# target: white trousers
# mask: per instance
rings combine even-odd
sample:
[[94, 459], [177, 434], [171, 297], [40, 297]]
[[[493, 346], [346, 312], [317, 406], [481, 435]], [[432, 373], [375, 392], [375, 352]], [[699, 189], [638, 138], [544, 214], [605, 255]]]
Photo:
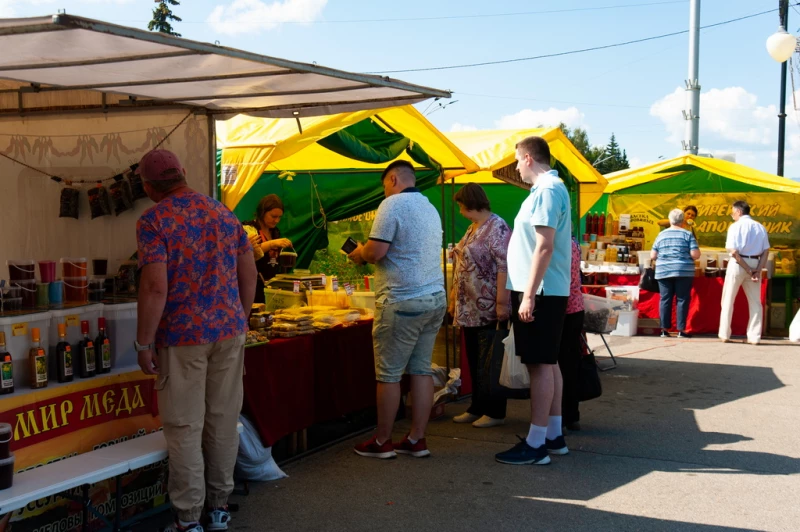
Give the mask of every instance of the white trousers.
[[[743, 288], [748, 301], [750, 315], [747, 332], [747, 338], [749, 342], [756, 343], [760, 341], [762, 330], [763, 309], [761, 302], [761, 279], [757, 282], [753, 282], [748, 274], [735, 260], [731, 259], [728, 266], [723, 288], [719, 332], [719, 339], [731, 339], [731, 323], [734, 307], [734, 303], [740, 287]], [[743, 260], [752, 270], [758, 266], [758, 259], [743, 258]]]

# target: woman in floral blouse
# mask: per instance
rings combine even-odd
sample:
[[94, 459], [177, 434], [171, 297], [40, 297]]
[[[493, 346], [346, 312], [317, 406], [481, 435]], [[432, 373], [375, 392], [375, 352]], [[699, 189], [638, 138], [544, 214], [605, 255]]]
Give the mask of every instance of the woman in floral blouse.
[[473, 381], [472, 404], [466, 412], [454, 418], [455, 423], [471, 423], [478, 428], [486, 428], [503, 424], [506, 413], [506, 399], [489, 397], [489, 383], [478, 382], [478, 335], [481, 330], [494, 330], [499, 322], [507, 322], [510, 314], [509, 294], [506, 288], [507, 273], [506, 256], [511, 232], [504, 220], [490, 211], [490, 203], [484, 190], [478, 184], [470, 183], [457, 192], [454, 199], [459, 205], [460, 213], [472, 223], [454, 251], [454, 280], [449, 307], [449, 311], [457, 325], [463, 328], [469, 366]]
[[581, 358], [583, 354], [583, 348], [581, 337], [583, 328], [584, 312], [583, 295], [581, 289], [581, 251], [577, 241], [573, 236], [572, 244], [571, 280], [570, 291], [562, 334], [559, 357], [559, 365], [563, 379], [562, 408], [562, 423], [569, 430], [580, 431], [579, 394], [580, 381], [579, 377]]

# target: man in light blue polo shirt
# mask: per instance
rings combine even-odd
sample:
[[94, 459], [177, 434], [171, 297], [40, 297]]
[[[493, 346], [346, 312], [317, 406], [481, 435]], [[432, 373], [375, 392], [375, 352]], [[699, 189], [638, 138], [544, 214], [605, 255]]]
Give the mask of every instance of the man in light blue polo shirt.
[[558, 364], [559, 350], [571, 281], [571, 223], [569, 194], [563, 182], [550, 166], [550, 151], [547, 142], [540, 137], [529, 137], [516, 144], [517, 169], [523, 181], [532, 185], [529, 197], [525, 199], [516, 218], [508, 250], [508, 288], [511, 292], [513, 330], [516, 354], [529, 368], [531, 389], [531, 424], [527, 438], [508, 451], [495, 455], [498, 462], [510, 464], [550, 464], [549, 454], [567, 455], [568, 450], [562, 434], [561, 402], [563, 383]]

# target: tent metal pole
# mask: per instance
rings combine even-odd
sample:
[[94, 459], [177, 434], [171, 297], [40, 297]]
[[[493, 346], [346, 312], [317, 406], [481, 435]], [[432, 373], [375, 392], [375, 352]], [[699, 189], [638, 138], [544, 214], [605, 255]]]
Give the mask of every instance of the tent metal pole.
[[216, 143], [215, 120], [213, 116], [209, 114], [207, 117], [208, 139], [209, 153], [209, 168], [209, 182], [210, 190], [209, 196], [220, 201], [217, 191], [216, 155]]
[[[455, 189], [455, 177], [451, 181], [451, 191], [452, 193], [450, 198], [451, 208], [451, 240], [454, 244], [455, 237], [455, 228], [456, 224], [455, 219], [455, 202], [454, 198], [456, 190]], [[453, 338], [453, 367], [458, 366], [458, 360], [457, 358], [459, 341], [457, 334], [457, 326], [454, 321], [452, 326]], [[453, 277], [455, 280], [455, 261], [453, 264]], [[447, 371], [449, 377], [450, 365], [448, 363]]]
[[[446, 219], [446, 213], [445, 192], [446, 184], [444, 180], [444, 173], [442, 170], [440, 173], [441, 197], [442, 206], [441, 210], [442, 214], [442, 228], [443, 232], [442, 237], [442, 248], [443, 268], [444, 286], [446, 301], [449, 295], [447, 272]], [[445, 330], [445, 359], [449, 375], [449, 331], [450, 327], [447, 323], [447, 319], [445, 316], [445, 322], [444, 326]]]

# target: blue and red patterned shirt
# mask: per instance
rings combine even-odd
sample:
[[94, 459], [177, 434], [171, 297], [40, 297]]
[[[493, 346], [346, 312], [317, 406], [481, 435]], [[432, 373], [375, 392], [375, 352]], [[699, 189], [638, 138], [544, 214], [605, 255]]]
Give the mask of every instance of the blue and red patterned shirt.
[[237, 274], [238, 256], [247, 253], [252, 254], [252, 248], [240, 223], [230, 210], [216, 200], [188, 188], [177, 191], [146, 211], [137, 222], [138, 259], [140, 268], [148, 264], [163, 263], [167, 265], [168, 291], [165, 309], [156, 334], [156, 347], [202, 345], [223, 341], [247, 332], [247, 316], [241, 304]]

